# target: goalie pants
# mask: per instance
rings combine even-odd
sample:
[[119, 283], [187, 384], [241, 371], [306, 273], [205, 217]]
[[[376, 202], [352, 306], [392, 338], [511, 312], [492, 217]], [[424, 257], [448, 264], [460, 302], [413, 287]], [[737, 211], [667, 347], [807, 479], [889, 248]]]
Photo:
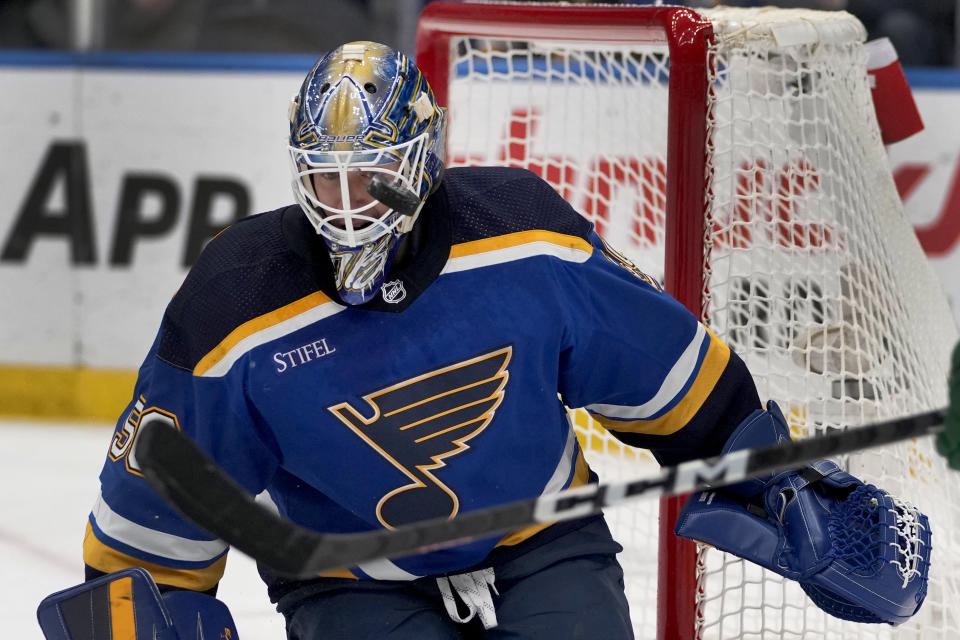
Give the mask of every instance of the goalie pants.
[[[276, 605], [286, 619], [288, 640], [347, 640], [373, 638], [395, 640], [495, 639], [516, 638], [535, 640], [597, 639], [626, 640], [633, 638], [622, 570], [615, 556], [622, 548], [613, 540], [603, 518], [589, 518], [583, 526], [536, 546], [536, 536], [523, 544], [533, 543], [530, 550], [498, 563], [496, 550], [488, 559], [492, 562], [474, 573], [486, 575], [493, 568], [492, 602], [497, 625], [485, 630], [479, 615], [464, 623], [454, 621], [444, 604], [444, 597], [436, 576], [405, 582], [324, 579], [312, 581], [284, 595]], [[462, 618], [467, 611], [461, 599], [458, 609]]]

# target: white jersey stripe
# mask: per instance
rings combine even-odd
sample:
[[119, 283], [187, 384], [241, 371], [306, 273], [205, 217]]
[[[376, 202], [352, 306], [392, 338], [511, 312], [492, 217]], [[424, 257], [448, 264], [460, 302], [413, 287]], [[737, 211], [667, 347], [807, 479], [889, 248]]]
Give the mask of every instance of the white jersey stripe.
[[157, 531], [131, 521], [113, 511], [100, 494], [91, 510], [97, 527], [106, 535], [120, 542], [147, 553], [179, 562], [212, 562], [227, 549], [227, 545], [220, 540], [205, 541], [189, 539]]
[[[372, 578], [376, 579], [385, 580], [410, 581], [419, 578], [420, 576], [407, 572], [387, 559], [381, 559], [358, 565], [359, 568]], [[279, 514], [279, 510], [272, 498], [268, 492], [263, 492], [256, 497], [256, 501], [275, 513]]]
[[358, 565], [361, 570], [372, 578], [379, 580], [390, 580], [405, 581], [414, 580], [421, 577], [407, 572], [387, 559], [381, 559]]
[[344, 306], [331, 301], [322, 304], [251, 334], [238, 341], [224, 356], [206, 371], [202, 373], [202, 377], [219, 377], [225, 375], [233, 365], [237, 361], [245, 354], [256, 347], [270, 342], [344, 310]]
[[570, 475], [571, 469], [574, 463], [574, 458], [576, 435], [568, 413], [567, 420], [569, 425], [569, 429], [567, 438], [560, 462], [541, 494], [545, 494], [558, 492], [564, 489], [565, 484]]
[[504, 263], [541, 255], [552, 256], [566, 261], [579, 263], [586, 262], [591, 256], [590, 252], [578, 248], [563, 246], [547, 241], [536, 241], [463, 256], [450, 258], [440, 274], [451, 273]]
[[693, 338], [669, 372], [658, 391], [650, 401], [638, 406], [627, 406], [608, 404], [593, 404], [585, 407], [588, 411], [612, 418], [630, 420], [640, 420], [649, 418], [655, 415], [672, 402], [680, 393], [689, 380], [696, 374], [700, 351], [704, 342], [707, 338], [707, 333], [704, 326], [698, 322], [696, 333]]

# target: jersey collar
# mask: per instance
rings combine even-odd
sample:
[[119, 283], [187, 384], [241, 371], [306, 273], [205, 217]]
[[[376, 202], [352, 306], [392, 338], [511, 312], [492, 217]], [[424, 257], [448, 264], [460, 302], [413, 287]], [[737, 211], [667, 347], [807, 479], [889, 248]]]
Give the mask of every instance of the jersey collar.
[[[354, 308], [375, 311], [399, 313], [410, 306], [438, 277], [449, 256], [452, 239], [449, 213], [444, 210], [445, 200], [442, 188], [428, 199], [420, 215], [417, 226], [411, 233], [411, 255], [391, 269], [380, 292], [371, 300]], [[284, 211], [282, 220], [284, 235], [294, 252], [310, 265], [319, 289], [333, 300], [341, 301], [334, 282], [333, 266], [325, 245], [298, 206], [294, 205]]]

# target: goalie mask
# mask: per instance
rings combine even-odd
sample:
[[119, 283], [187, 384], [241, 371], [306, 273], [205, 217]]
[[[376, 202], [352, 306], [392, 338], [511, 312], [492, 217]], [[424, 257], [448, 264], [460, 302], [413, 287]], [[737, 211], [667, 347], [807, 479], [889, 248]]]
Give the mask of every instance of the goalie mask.
[[[415, 65], [402, 53], [384, 45], [371, 42], [356, 42], [343, 45], [326, 55], [309, 72], [291, 106], [289, 150], [295, 199], [327, 246], [334, 264], [336, 286], [343, 302], [353, 305], [365, 303], [374, 297], [381, 288], [403, 236], [411, 231], [427, 197], [438, 185], [443, 173], [445, 142], [445, 111], [439, 107], [427, 82]], [[418, 203], [411, 211], [395, 211], [366, 192], [372, 178], [379, 174]]]

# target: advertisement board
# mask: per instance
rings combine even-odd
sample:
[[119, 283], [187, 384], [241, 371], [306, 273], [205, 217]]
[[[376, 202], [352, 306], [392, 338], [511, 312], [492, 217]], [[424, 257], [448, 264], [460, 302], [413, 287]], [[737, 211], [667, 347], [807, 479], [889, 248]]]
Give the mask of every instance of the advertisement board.
[[[234, 219], [292, 203], [285, 145], [287, 107], [311, 61], [303, 58], [241, 59], [202, 57], [79, 58], [23, 55], [0, 58], [0, 315], [0, 413], [113, 418], [127, 400], [135, 371], [153, 339], [165, 306], [206, 241]], [[960, 74], [941, 72], [911, 77], [926, 130], [889, 148], [891, 166], [909, 215], [951, 301], [955, 316], [960, 320], [960, 126], [952, 115], [960, 111]], [[456, 135], [451, 138], [453, 156], [470, 151], [456, 148]], [[470, 123], [474, 126], [498, 127], [496, 123]]]

